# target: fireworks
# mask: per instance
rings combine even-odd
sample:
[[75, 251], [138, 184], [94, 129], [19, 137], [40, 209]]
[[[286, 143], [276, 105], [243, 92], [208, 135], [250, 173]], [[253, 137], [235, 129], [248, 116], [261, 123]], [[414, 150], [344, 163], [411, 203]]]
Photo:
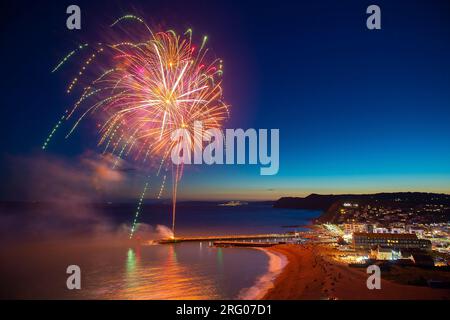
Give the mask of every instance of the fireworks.
[[[211, 59], [206, 44], [208, 37], [204, 37], [199, 47], [193, 43], [191, 29], [180, 35], [171, 30], [164, 32], [153, 32], [141, 18], [131, 15], [126, 15], [116, 20], [111, 26], [114, 30], [120, 24], [132, 20], [134, 29], [128, 33], [140, 39], [130, 39], [110, 44], [98, 43], [94, 45], [82, 45], [68, 55], [55, 67], [54, 71], [60, 69], [74, 53], [90, 51], [80, 67], [79, 71], [67, 86], [67, 93], [81, 92], [73, 107], [61, 120], [76, 119], [67, 137], [77, 128], [80, 122], [88, 116], [94, 117], [97, 122], [100, 137], [98, 143], [103, 148], [103, 152], [115, 154], [119, 158], [133, 154], [133, 160], [145, 162], [148, 157], [158, 158], [160, 162], [158, 173], [177, 141], [172, 141], [171, 135], [174, 130], [183, 128], [194, 132], [194, 122], [201, 121], [204, 129], [221, 128], [223, 122], [229, 115], [228, 106], [222, 100], [221, 76], [223, 67], [221, 59]], [[172, 195], [173, 201], [173, 230], [175, 226], [175, 213], [177, 185], [182, 175], [183, 166], [174, 166]], [[80, 83], [86, 83], [84, 89], [79, 89]]]
[[147, 182], [144, 187], [144, 189], [139, 200], [139, 202], [136, 210], [134, 219], [132, 225], [130, 233], [130, 239], [132, 238], [137, 228], [137, 220], [139, 216], [140, 212], [144, 197], [148, 187], [148, 182]]
[[45, 141], [44, 142], [41, 148], [44, 150], [47, 148], [48, 144], [55, 133], [59, 127], [62, 123], [62, 122], [65, 118], [66, 114], [64, 114], [59, 120], [53, 128], [52, 130]]

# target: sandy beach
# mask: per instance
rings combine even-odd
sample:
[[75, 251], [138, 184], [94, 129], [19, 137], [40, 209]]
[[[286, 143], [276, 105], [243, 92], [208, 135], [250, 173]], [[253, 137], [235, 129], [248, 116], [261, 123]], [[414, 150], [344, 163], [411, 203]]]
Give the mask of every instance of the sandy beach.
[[272, 288], [268, 290], [262, 299], [269, 300], [314, 300], [321, 299], [366, 300], [391, 300], [450, 299], [450, 290], [444, 289], [433, 289], [426, 287], [404, 285], [381, 279], [381, 290], [369, 290], [366, 285], [368, 275], [363, 271], [336, 262], [331, 259], [329, 254], [331, 249], [324, 245], [310, 244], [300, 245], [277, 245], [266, 250], [283, 255], [287, 258], [288, 263], [275, 280]]

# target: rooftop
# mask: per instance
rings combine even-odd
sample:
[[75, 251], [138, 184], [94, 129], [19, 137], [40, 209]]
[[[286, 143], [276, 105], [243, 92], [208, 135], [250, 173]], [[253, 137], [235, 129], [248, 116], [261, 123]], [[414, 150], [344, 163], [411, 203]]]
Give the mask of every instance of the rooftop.
[[405, 234], [385, 233], [355, 233], [354, 232], [353, 237], [365, 237], [375, 239], [409, 239], [413, 240], [418, 239], [416, 235], [417, 234]]

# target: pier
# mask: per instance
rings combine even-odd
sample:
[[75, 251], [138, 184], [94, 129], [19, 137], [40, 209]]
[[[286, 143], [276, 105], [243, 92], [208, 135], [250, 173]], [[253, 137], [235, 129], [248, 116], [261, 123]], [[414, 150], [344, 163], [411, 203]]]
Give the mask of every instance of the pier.
[[[262, 234], [240, 235], [233, 235], [211, 236], [202, 236], [182, 237], [178, 237], [171, 239], [162, 239], [157, 242], [161, 244], [166, 244], [184, 242], [197, 242], [210, 241], [208, 242], [217, 241], [228, 241], [251, 240], [274, 239], [292, 239], [304, 237], [302, 232], [296, 232], [294, 233], [272, 234]], [[247, 241], [251, 244], [253, 242]]]
[[240, 241], [214, 241], [212, 246], [219, 247], [269, 247], [282, 243], [286, 243], [284, 242], [260, 242]]

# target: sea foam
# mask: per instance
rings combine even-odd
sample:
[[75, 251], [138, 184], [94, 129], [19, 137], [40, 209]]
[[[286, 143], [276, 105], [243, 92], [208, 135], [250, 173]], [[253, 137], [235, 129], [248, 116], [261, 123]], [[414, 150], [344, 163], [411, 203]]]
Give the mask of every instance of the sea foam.
[[269, 259], [268, 264], [268, 269], [266, 273], [257, 278], [255, 284], [251, 287], [242, 289], [238, 295], [237, 299], [244, 300], [257, 300], [263, 298], [266, 293], [272, 288], [274, 287], [274, 282], [277, 277], [282, 271], [287, 264], [287, 258], [283, 255], [278, 253], [272, 252], [266, 249], [258, 248], [253, 248], [262, 251], [267, 255]]

